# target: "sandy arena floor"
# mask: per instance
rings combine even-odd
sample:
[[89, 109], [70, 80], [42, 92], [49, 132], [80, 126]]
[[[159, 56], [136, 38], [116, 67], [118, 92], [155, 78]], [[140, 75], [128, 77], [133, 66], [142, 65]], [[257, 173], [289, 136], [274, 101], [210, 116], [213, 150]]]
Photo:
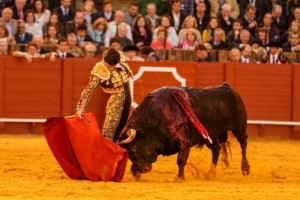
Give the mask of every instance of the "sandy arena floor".
[[177, 173], [176, 156], [164, 157], [159, 157], [158, 161], [154, 164], [151, 172], [142, 176], [141, 180], [137, 181], [131, 176], [129, 168], [132, 163], [128, 162], [126, 173], [122, 183], [108, 182], [96, 182], [71, 180], [62, 171], [51, 153], [43, 136], [29, 135], [0, 135], [0, 199], [16, 200], [21, 199], [42, 200], [53, 199], [107, 199], [111, 200], [120, 199], [176, 199], [180, 200], [195, 199], [215, 200], [220, 199], [243, 200], [247, 199], [280, 200], [296, 200], [300, 198], [300, 141], [259, 139], [249, 140], [248, 151], [248, 157], [251, 167], [251, 175], [245, 178], [241, 173], [240, 166], [241, 156], [239, 146], [235, 138], [231, 138], [232, 155], [229, 168], [220, 162], [217, 169], [217, 178], [213, 180], [205, 180], [204, 173], [209, 170], [211, 157], [210, 151], [206, 147], [201, 150], [193, 148], [186, 167], [186, 180], [182, 182], [174, 182], [173, 180]]

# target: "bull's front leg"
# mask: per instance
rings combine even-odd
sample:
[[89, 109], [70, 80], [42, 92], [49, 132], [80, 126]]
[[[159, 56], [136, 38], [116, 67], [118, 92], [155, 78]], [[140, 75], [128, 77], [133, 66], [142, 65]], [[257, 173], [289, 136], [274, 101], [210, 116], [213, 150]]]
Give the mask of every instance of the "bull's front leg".
[[212, 144], [208, 143], [207, 142], [207, 146], [211, 149], [212, 153], [212, 162], [211, 167], [207, 174], [206, 173], [206, 178], [209, 179], [215, 179], [216, 177], [216, 168], [218, 161], [221, 147], [220, 146], [217, 140], [215, 139], [214, 139]]
[[176, 178], [176, 179], [183, 180], [185, 179], [184, 168], [187, 162], [188, 157], [190, 152], [190, 148], [184, 148], [186, 149], [182, 149], [178, 152], [177, 163], [179, 169], [178, 174]]

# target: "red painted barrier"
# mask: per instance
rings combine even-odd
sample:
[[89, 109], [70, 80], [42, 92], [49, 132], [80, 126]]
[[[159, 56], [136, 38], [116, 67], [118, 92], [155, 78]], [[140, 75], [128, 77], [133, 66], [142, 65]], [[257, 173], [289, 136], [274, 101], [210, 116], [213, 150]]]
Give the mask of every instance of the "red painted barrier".
[[[249, 120], [295, 121], [300, 121], [300, 69], [300, 65], [296, 64], [273, 65], [269, 64], [249, 64], [217, 63], [175, 62], [129, 62], [135, 77], [133, 84], [133, 99], [136, 105], [142, 101], [146, 94], [162, 86], [188, 86], [202, 88], [227, 82], [240, 93], [245, 103]], [[75, 108], [81, 92], [88, 82], [90, 71], [98, 59], [86, 59], [80, 58], [60, 60], [53, 62], [43, 59], [34, 59], [32, 63], [28, 63], [25, 59], [10, 57], [0, 57], [0, 118], [42, 118], [71, 115], [75, 113]], [[248, 132], [250, 136], [257, 136], [295, 138], [300, 138], [300, 127], [271, 125], [266, 126], [260, 125], [248, 125]], [[99, 125], [102, 126], [105, 113], [105, 104], [108, 96], [99, 88], [92, 98], [87, 110], [96, 113]], [[40, 123], [0, 123], [0, 131], [6, 133], [16, 133], [20, 132], [41, 133], [42, 129]]]

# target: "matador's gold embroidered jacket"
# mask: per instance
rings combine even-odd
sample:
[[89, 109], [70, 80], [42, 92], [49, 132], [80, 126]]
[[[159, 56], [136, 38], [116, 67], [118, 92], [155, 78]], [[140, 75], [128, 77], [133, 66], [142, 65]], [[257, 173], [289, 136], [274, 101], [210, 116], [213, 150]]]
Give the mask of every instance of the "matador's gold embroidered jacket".
[[126, 63], [122, 63], [121, 65], [117, 65], [117, 67], [113, 69], [110, 69], [113, 67], [103, 61], [102, 61], [98, 63], [97, 63], [92, 70], [90, 80], [88, 85], [83, 91], [81, 94], [81, 97], [77, 105], [76, 111], [77, 110], [84, 111], [92, 95], [96, 88], [100, 85], [104, 92], [109, 93], [115, 93], [119, 92], [124, 91], [124, 89], [123, 84], [128, 82], [128, 73], [131, 73], [130, 69]]

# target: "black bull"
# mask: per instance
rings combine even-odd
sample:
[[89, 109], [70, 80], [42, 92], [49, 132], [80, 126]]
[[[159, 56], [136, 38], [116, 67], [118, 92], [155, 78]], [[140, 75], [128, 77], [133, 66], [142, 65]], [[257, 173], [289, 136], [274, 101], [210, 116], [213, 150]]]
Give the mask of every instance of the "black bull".
[[[227, 83], [220, 86], [203, 89], [190, 88], [186, 87], [163, 87], [149, 94], [135, 110], [130, 117], [124, 129], [119, 138], [119, 142], [127, 139], [127, 133], [134, 129], [136, 133], [135, 137], [131, 142], [119, 144], [129, 152], [129, 157], [132, 162], [131, 171], [134, 177], [140, 177], [141, 173], [148, 173], [152, 168], [152, 163], [156, 162], [158, 155], [168, 156], [173, 154], [178, 153], [177, 162], [179, 169], [177, 177], [184, 180], [184, 169], [190, 152], [190, 148], [196, 145], [202, 146], [205, 144], [212, 150], [212, 167], [210, 172], [215, 173], [215, 168], [219, 159], [220, 145], [227, 141], [227, 131], [231, 130], [240, 144], [242, 151], [242, 157], [241, 168], [244, 175], [250, 174], [250, 167], [246, 158], [247, 138], [246, 130], [247, 122], [247, 114], [242, 99]], [[183, 110], [175, 100], [172, 94], [175, 90], [185, 95], [185, 100], [189, 102], [193, 111], [207, 130], [213, 142], [212, 144], [199, 133]]]

